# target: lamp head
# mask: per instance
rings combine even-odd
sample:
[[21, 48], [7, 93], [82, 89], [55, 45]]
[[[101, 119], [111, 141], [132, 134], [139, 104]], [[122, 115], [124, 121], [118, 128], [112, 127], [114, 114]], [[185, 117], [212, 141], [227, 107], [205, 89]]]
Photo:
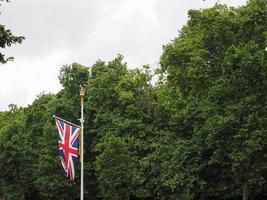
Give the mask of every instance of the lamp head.
[[80, 97], [84, 97], [85, 93], [85, 89], [82, 85], [80, 88]]

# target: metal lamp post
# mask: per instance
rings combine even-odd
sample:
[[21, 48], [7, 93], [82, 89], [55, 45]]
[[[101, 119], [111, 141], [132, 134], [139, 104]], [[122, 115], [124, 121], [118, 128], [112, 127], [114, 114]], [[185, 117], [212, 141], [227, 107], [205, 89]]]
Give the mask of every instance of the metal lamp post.
[[81, 153], [80, 151], [81, 168], [81, 182], [80, 199], [83, 200], [84, 198], [84, 168], [83, 151], [84, 147], [83, 146], [83, 132], [84, 126], [83, 128], [84, 118], [84, 102], [85, 88], [82, 86], [81, 85], [80, 91], [81, 107], [81, 120], [80, 118], [81, 126], [81, 134], [80, 141], [81, 149], [80, 147]]

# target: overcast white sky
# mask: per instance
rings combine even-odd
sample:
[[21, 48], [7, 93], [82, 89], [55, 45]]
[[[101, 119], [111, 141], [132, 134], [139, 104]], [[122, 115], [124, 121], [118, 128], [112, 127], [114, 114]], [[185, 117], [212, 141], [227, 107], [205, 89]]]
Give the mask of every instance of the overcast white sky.
[[[1, 7], [0, 23], [5, 25], [17, 35], [22, 35], [26, 37], [22, 45], [17, 45], [4, 50], [5, 54], [15, 57], [15, 61], [4, 65], [0, 65], [0, 111], [8, 110], [8, 105], [13, 103], [23, 107], [29, 104], [43, 91], [57, 93], [61, 87], [58, 80], [59, 71], [62, 65], [76, 62], [90, 67], [97, 59], [101, 59], [105, 61], [112, 59], [119, 53], [125, 56], [125, 60], [131, 68], [140, 67], [145, 64], [149, 64], [154, 68], [158, 67], [159, 58], [162, 52], [162, 46], [178, 35], [178, 30], [187, 22], [187, 11], [190, 9], [197, 9], [213, 6], [218, 0], [101, 0], [11, 0], [11, 3], [4, 3]], [[246, 0], [220, 0], [219, 3], [224, 3], [230, 6], [238, 6], [246, 4]]]

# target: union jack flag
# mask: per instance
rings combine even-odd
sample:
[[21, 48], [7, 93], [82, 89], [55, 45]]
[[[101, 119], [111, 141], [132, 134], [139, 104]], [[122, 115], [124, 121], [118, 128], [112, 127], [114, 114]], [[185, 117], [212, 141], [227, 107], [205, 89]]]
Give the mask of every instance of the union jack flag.
[[78, 136], [81, 128], [73, 126], [60, 120], [56, 118], [55, 119], [56, 124], [58, 131], [58, 146], [60, 154], [60, 158], [63, 170], [63, 174], [64, 176], [69, 178], [73, 181], [74, 181], [75, 175], [75, 169], [78, 158]]

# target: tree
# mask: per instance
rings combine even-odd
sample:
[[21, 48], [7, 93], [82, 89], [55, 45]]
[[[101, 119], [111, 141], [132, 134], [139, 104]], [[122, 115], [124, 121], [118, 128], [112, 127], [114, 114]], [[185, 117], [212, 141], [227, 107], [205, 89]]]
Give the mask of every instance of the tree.
[[[144, 122], [148, 119], [147, 110], [147, 95], [149, 76], [140, 70], [128, 70], [126, 63], [122, 63], [122, 56], [120, 56], [107, 63], [102, 61], [98, 61], [92, 66], [91, 75], [89, 79], [88, 86], [86, 106], [89, 113], [89, 117], [87, 122], [88, 126], [87, 130], [89, 133], [91, 154], [91, 162], [96, 162], [97, 177], [97, 182], [99, 186], [101, 196], [105, 197], [105, 199], [123, 199], [125, 198], [147, 196], [147, 192], [141, 187], [142, 177], [139, 163], [133, 162], [144, 156], [141, 153], [145, 141], [140, 139], [145, 139], [145, 126]], [[122, 174], [121, 178], [114, 179], [114, 185], [107, 186], [107, 181], [115, 177], [108, 173], [112, 171], [113, 174]], [[114, 163], [122, 161], [121, 165], [116, 168], [110, 168], [109, 156], [114, 156]], [[115, 151], [120, 152], [127, 147], [127, 152], [122, 155], [115, 155]], [[114, 149], [109, 151], [104, 148], [107, 145]], [[129, 170], [126, 174], [125, 167], [129, 164]]]
[[0, 179], [2, 183], [2, 194], [3, 198], [12, 199], [24, 199], [26, 194], [27, 182], [27, 177], [25, 177], [25, 168], [24, 168], [27, 164], [27, 139], [24, 121], [25, 119], [24, 109], [18, 108], [14, 105], [10, 105], [10, 111], [3, 113], [1, 118], [0, 139], [0, 147], [1, 151], [0, 158], [1, 161], [0, 166]]
[[100, 185], [100, 190], [103, 195], [105, 199], [112, 199], [117, 200], [124, 199], [129, 200], [130, 196], [133, 192], [135, 186], [135, 182], [134, 178], [137, 176], [136, 171], [137, 158], [130, 153], [129, 149], [129, 145], [123, 140], [125, 139], [112, 135], [106, 135], [101, 143], [99, 143], [97, 148], [101, 153], [96, 159], [96, 170], [98, 174], [98, 181]]
[[26, 120], [27, 134], [30, 139], [28, 145], [32, 151], [28, 153], [28, 161], [31, 165], [26, 168], [28, 176], [31, 178], [28, 184], [30, 188], [29, 190], [27, 199], [73, 199], [77, 198], [78, 192], [78, 188], [77, 184], [68, 181], [61, 175], [61, 166], [58, 154], [57, 143], [57, 131], [52, 116], [57, 109], [59, 102], [56, 95], [48, 94], [40, 94], [37, 98], [26, 110]]
[[[11, 31], [11, 30], [6, 28], [5, 25], [0, 24], [0, 46], [2, 49], [10, 46], [14, 44], [21, 44], [21, 43], [25, 38], [22, 36], [14, 36]], [[5, 64], [5, 63], [14, 59], [13, 57], [5, 57], [5, 55], [4, 54], [0, 52], [0, 62], [1, 64]], [[9, 2], [9, 0], [0, 0], [3, 1]], [[1, 3], [0, 5], [1, 7]]]
[[[204, 187], [197, 196], [208, 190], [210, 196], [216, 196], [226, 198], [243, 195], [244, 200], [248, 200], [249, 188], [251, 196], [266, 192], [266, 173], [265, 169], [266, 163], [265, 157], [267, 152], [266, 123], [266, 95], [263, 91], [267, 90], [266, 55], [265, 49], [267, 39], [266, 35], [267, 23], [267, 2], [263, 0], [250, 0], [247, 5], [239, 8], [229, 8], [225, 6], [219, 5], [209, 9], [189, 11], [189, 20], [180, 33], [179, 37], [164, 47], [164, 52], [161, 58], [162, 71], [167, 75], [167, 84], [176, 94], [179, 98], [177, 104], [183, 105], [180, 110], [176, 110], [170, 121], [176, 122], [176, 127], [182, 126], [183, 130], [179, 129], [175, 130], [180, 138], [191, 143], [192, 148], [187, 150], [199, 152], [193, 158], [198, 161], [199, 170], [194, 173], [192, 178], [200, 178], [208, 188]], [[213, 173], [212, 178], [208, 175]], [[214, 185], [219, 180], [218, 184]]]

